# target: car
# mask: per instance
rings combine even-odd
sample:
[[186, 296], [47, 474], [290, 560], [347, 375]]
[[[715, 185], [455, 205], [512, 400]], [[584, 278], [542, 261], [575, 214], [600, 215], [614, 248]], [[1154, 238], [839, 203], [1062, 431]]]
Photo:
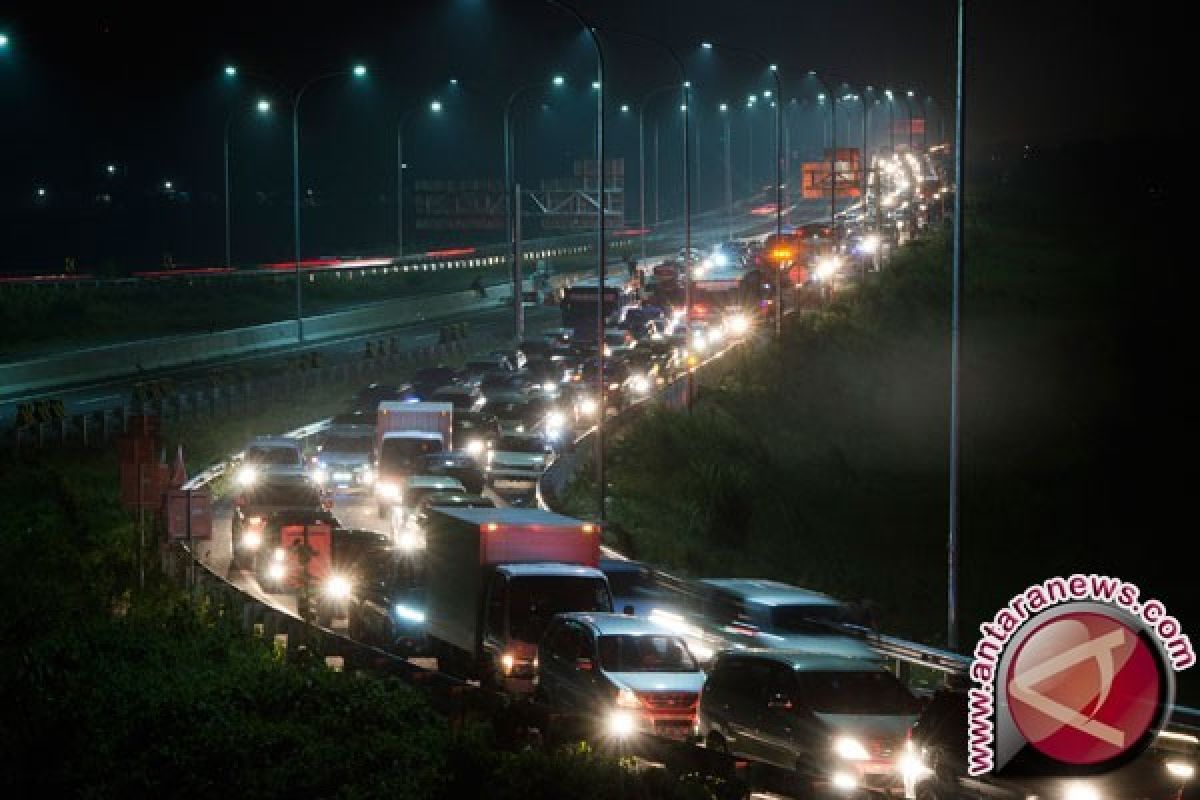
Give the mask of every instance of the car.
[[653, 568], [642, 562], [627, 559], [613, 558], [600, 558], [599, 569], [604, 572], [609, 581], [614, 609], [640, 617], [649, 616], [653, 611], [667, 608], [676, 599], [659, 585]]
[[615, 613], [565, 613], [554, 616], [539, 642], [535, 697], [556, 711], [589, 716], [604, 735], [621, 738], [642, 731], [681, 740], [692, 736], [699, 695], [706, 678], [681, 638], [651, 620]]
[[553, 396], [559, 392], [562, 384], [569, 376], [562, 360], [554, 358], [539, 358], [529, 360], [521, 374], [522, 383], [526, 391], [531, 394]]
[[388, 546], [379, 549], [371, 558], [364, 560], [356, 574], [348, 608], [347, 633], [354, 640], [385, 649], [403, 656], [418, 656], [427, 653], [425, 607], [425, 591], [407, 556], [397, 548]]
[[354, 396], [352, 402], [352, 409], [366, 413], [372, 413], [376, 412], [381, 402], [400, 402], [416, 398], [411, 386], [372, 383], [357, 392]]
[[[629, 398], [629, 383], [631, 375], [628, 365], [622, 361], [605, 359], [604, 365], [605, 404], [607, 413], [614, 413], [625, 407]], [[577, 422], [595, 420], [596, 406], [596, 384], [599, 373], [599, 362], [594, 358], [583, 363], [580, 372], [580, 380], [576, 386], [583, 391], [577, 393], [574, 409]]]
[[337, 426], [329, 429], [318, 435], [311, 474], [315, 482], [330, 489], [361, 492], [366, 490], [373, 484], [374, 474], [371, 466], [374, 444], [374, 426]]
[[468, 493], [460, 480], [444, 475], [412, 475], [406, 478], [402, 486], [400, 500], [391, 507], [390, 520], [391, 533], [393, 541], [396, 545], [407, 551], [423, 548], [424, 540], [415, 526], [415, 516], [417, 508], [425, 497], [433, 493], [444, 492]]
[[306, 464], [301, 443], [294, 438], [275, 436], [259, 436], [250, 441], [239, 456], [235, 458], [231, 471], [236, 485], [242, 488], [247, 488], [269, 475], [280, 474], [303, 475], [306, 469]]
[[739, 758], [753, 759], [791, 773], [797, 796], [847, 795], [858, 790], [898, 796], [903, 792], [901, 761], [907, 731], [917, 719], [922, 704], [884, 665], [859, 659], [784, 650], [729, 650], [717, 654], [701, 694], [697, 717], [697, 732], [707, 748]]
[[269, 475], [250, 485], [242, 487], [234, 496], [231, 523], [231, 535], [234, 566], [245, 568], [250, 566], [263, 546], [271, 515], [281, 511], [300, 511], [310, 513], [327, 512], [331, 506], [329, 497], [304, 473]]
[[551, 444], [541, 434], [515, 434], [502, 436], [488, 453], [486, 459], [488, 472], [523, 470], [538, 476], [553, 459], [554, 450]]
[[459, 382], [469, 386], [477, 387], [484, 374], [499, 369], [512, 369], [507, 359], [503, 357], [483, 356], [485, 357], [477, 357], [467, 360], [456, 376]]
[[330, 420], [330, 430], [374, 429], [376, 424], [376, 413], [358, 410], [335, 414]]
[[452, 441], [466, 453], [477, 458], [482, 458], [486, 452], [487, 448], [499, 435], [499, 426], [495, 415], [487, 411], [454, 411], [452, 423]]
[[485, 476], [480, 459], [471, 453], [462, 451], [446, 451], [423, 457], [416, 468], [419, 474], [452, 478], [460, 481], [468, 493], [478, 494], [483, 491], [485, 484]]
[[495, 396], [507, 393], [523, 393], [525, 389], [525, 382], [522, 374], [508, 370], [495, 370], [485, 373], [481, 378], [479, 384], [479, 390], [488, 401], [492, 401]]
[[453, 407], [454, 415], [464, 412], [477, 412], [482, 410], [487, 403], [487, 399], [477, 385], [449, 385], [441, 387], [433, 392], [430, 399], [434, 402], [449, 402]]
[[854, 658], [867, 662], [878, 662], [882, 658], [864, 640], [839, 626], [850, 621], [846, 605], [828, 595], [771, 580], [745, 579], [705, 579], [697, 582], [701, 607], [699, 627], [704, 631], [705, 644], [714, 651], [730, 647], [765, 647]]
[[1030, 797], [1051, 798], [1123, 798], [1132, 797], [1168, 800], [1196, 796], [1194, 787], [1184, 786], [1200, 760], [1200, 748], [1191, 734], [1158, 736], [1144, 753], [1114, 770], [1082, 778], [1028, 775], [1039, 765], [1039, 757], [1029, 750], [1019, 752], [1009, 764], [1003, 777], [993, 774], [972, 777], [968, 773], [968, 688], [960, 682], [955, 682], [935, 690], [910, 731], [910, 744], [902, 772], [905, 782], [905, 796], [926, 800], [948, 800], [960, 798], [988, 798], [992, 800], [1025, 800]]
[[435, 507], [464, 509], [469, 508], [496, 508], [496, 502], [490, 498], [477, 494], [471, 494], [455, 491], [436, 491], [422, 497], [398, 531], [394, 533], [398, 545], [402, 551], [409, 552], [423, 549], [430, 510]]
[[637, 346], [637, 340], [630, 330], [615, 328], [610, 328], [605, 330], [605, 350], [604, 355], [608, 358], [618, 359], [623, 357]]

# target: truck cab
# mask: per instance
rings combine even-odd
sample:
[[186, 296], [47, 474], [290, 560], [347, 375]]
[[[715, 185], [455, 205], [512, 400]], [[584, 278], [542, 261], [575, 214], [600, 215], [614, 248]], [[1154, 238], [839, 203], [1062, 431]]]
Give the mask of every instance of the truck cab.
[[425, 456], [440, 453], [451, 448], [453, 406], [449, 403], [431, 402], [386, 403], [380, 403], [377, 417], [375, 453], [375, 491], [379, 519], [387, 519], [394, 505], [400, 501], [404, 481], [409, 475], [416, 474]]

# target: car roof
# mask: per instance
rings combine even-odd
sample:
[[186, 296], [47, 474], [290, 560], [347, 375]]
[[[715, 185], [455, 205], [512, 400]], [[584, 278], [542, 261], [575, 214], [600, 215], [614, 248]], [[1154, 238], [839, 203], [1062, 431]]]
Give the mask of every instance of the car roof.
[[[497, 570], [513, 576], [536, 576], [548, 574], [561, 574], [565, 571], [569, 574], [577, 577], [596, 578], [604, 579], [603, 573], [595, 568], [571, 564], [557, 563], [515, 563], [498, 565]], [[485, 509], [453, 509], [443, 513], [461, 514], [473, 512], [478, 513], [486, 513], [493, 510]]]
[[406, 488], [437, 489], [456, 489], [465, 492], [465, 488], [459, 479], [444, 476], [412, 475], [406, 479], [405, 484]]
[[443, 505], [458, 506], [495, 507], [495, 503], [490, 498], [455, 490], [433, 492], [426, 499], [429, 505], [439, 506]]
[[277, 447], [300, 448], [300, 443], [298, 440], [286, 437], [265, 435], [266, 436], [257, 436], [247, 444], [247, 450], [251, 447]]
[[809, 672], [868, 672], [875, 673], [888, 671], [883, 662], [864, 658], [816, 654], [810, 652], [793, 650], [740, 648], [735, 650], [723, 650], [717, 656], [722, 662], [734, 657], [777, 662], [796, 671]]
[[440, 453], [431, 453], [421, 456], [426, 462], [437, 461], [443, 462], [439, 466], [478, 466], [476, 457], [465, 451], [444, 451]]
[[605, 572], [640, 572], [649, 569], [647, 565], [641, 562], [627, 559], [611, 559], [601, 558], [599, 561], [599, 568]]
[[584, 521], [540, 509], [497, 508], [495, 509], [456, 509], [443, 512], [448, 516], [473, 525], [483, 525], [487, 523], [494, 523], [506, 525], [537, 525], [561, 527], [573, 527], [585, 525]]
[[708, 587], [730, 593], [744, 600], [767, 606], [804, 604], [813, 605], [842, 605], [839, 601], [823, 593], [797, 587], [773, 580], [753, 579], [705, 579], [699, 582]]
[[588, 625], [599, 635], [632, 635], [651, 634], [655, 635], [670, 634], [674, 635], [672, 631], [665, 626], [647, 617], [638, 617], [619, 613], [569, 612], [558, 616]]
[[398, 430], [384, 433], [383, 440], [388, 441], [399, 439], [418, 440], [430, 441], [442, 439], [442, 435], [437, 432], [433, 432], [410, 430]]

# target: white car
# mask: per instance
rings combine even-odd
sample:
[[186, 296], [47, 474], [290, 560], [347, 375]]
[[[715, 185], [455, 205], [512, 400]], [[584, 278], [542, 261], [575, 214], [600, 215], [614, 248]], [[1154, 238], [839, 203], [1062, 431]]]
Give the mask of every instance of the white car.
[[304, 474], [306, 466], [300, 441], [286, 437], [262, 436], [252, 440], [234, 461], [232, 472], [235, 483], [241, 488], [251, 487], [268, 474]]

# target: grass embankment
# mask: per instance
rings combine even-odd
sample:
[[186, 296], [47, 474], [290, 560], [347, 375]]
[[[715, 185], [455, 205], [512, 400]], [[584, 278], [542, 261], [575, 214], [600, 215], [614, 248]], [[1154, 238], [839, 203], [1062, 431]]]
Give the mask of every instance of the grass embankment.
[[[934, 643], [945, 642], [950, 283], [948, 243], [935, 238], [901, 253], [881, 279], [819, 314], [790, 319], [781, 345], [747, 356], [704, 388], [692, 414], [656, 411], [620, 437], [609, 452], [613, 527], [634, 556], [699, 576], [769, 576], [871, 605], [884, 630]], [[1019, 172], [1005, 184], [987, 187], [969, 216], [963, 322], [961, 520], [961, 639], [970, 646], [976, 627], [1027, 585], [1054, 575], [1094, 571], [1135, 581], [1193, 627], [1200, 623], [1195, 583], [1184, 566], [1166, 553], [1169, 527], [1184, 512], [1180, 478], [1163, 469], [1179, 416], [1171, 386], [1179, 380], [1163, 347], [1171, 347], [1170, 297], [1154, 291], [1155, 306], [1131, 291], [1130, 273], [1161, 268], [1119, 213], [1145, 219], [1140, 207], [1109, 208], [1079, 184]], [[590, 511], [593, 491], [585, 478], [571, 492], [581, 513]]]
[[[503, 731], [513, 720], [503, 715], [454, 727], [432, 710], [422, 693], [398, 681], [331, 672], [320, 663], [282, 663], [263, 642], [241, 631], [236, 621], [194, 607], [157, 571], [156, 544], [148, 548], [146, 588], [137, 590], [136, 525], [118, 503], [115, 452], [92, 452], [19, 455], [0, 471], [0, 605], [0, 694], [0, 786], [41, 796], [107, 798], [165, 796], [185, 798], [236, 797], [453, 798], [487, 796], [502, 800], [726, 797], [731, 787], [695, 778], [633, 773], [614, 757], [580, 749], [518, 752]], [[348, 389], [334, 388], [264, 405], [231, 421], [194, 421], [170, 426], [164, 438], [169, 451], [182, 440], [193, 472], [238, 447], [252, 434], [286, 430], [346, 407]]]

